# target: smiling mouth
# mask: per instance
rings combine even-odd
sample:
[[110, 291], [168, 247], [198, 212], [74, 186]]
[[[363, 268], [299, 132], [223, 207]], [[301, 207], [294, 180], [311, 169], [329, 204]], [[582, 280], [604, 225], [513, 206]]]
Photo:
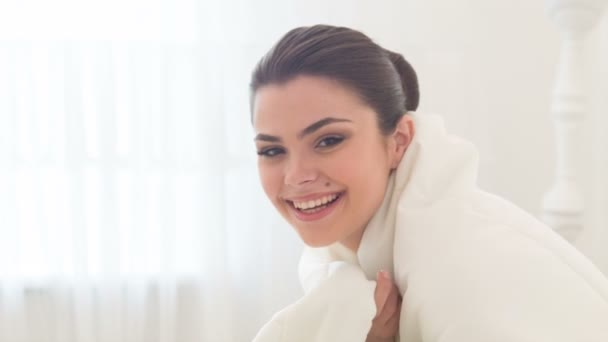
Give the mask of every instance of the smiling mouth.
[[285, 201], [295, 210], [301, 213], [306, 214], [313, 214], [323, 210], [330, 207], [340, 199], [345, 192], [339, 192], [325, 198], [314, 201], [296, 202], [289, 200]]

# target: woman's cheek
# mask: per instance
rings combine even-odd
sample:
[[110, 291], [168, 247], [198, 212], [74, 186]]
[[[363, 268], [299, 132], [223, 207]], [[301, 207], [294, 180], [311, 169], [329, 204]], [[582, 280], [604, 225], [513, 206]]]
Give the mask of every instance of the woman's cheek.
[[258, 169], [260, 178], [264, 192], [270, 200], [274, 202], [279, 193], [280, 189], [280, 185], [282, 181], [276, 167], [273, 167], [269, 165], [264, 164], [261, 161], [258, 165]]
[[266, 171], [264, 166], [260, 160], [258, 160], [257, 164], [258, 172], [258, 176], [261, 184], [265, 192], [266, 192]]
[[366, 178], [370, 175], [366, 171], [367, 166], [365, 161], [361, 161], [361, 156], [352, 155], [354, 156], [346, 155], [345, 157], [336, 159], [333, 164], [332, 170], [331, 174], [336, 175], [337, 180], [344, 185], [348, 187], [359, 186], [361, 182], [367, 182]]

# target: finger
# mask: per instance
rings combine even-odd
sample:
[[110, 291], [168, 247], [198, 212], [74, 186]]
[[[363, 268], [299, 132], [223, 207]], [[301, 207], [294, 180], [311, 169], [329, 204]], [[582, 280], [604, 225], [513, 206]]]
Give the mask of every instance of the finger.
[[385, 271], [381, 271], [377, 273], [377, 282], [374, 296], [377, 309], [376, 316], [382, 312], [386, 302], [390, 294], [392, 284], [389, 278], [386, 276], [387, 272]]
[[384, 323], [395, 314], [400, 303], [399, 297], [400, 297], [399, 293], [396, 288], [392, 288], [383, 309], [378, 316], [379, 321]]
[[383, 330], [390, 331], [394, 336], [394, 334], [399, 327], [400, 321], [400, 314], [397, 313], [391, 317], [385, 324], [383, 328], [385, 329]]
[[376, 322], [376, 328], [373, 330], [375, 335], [381, 338], [389, 338], [394, 336], [398, 333], [400, 322], [400, 310], [397, 310], [393, 316], [387, 321], [383, 323]]
[[402, 306], [401, 301], [398, 301], [395, 312], [388, 319], [385, 323], [384, 325], [384, 329], [389, 330], [393, 330], [394, 332], [394, 329], [398, 328], [400, 320], [401, 308]]

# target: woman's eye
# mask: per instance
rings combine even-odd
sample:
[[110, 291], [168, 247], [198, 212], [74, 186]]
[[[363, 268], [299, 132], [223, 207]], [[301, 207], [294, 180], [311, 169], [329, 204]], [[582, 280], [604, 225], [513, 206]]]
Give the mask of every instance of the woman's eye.
[[339, 136], [331, 136], [323, 139], [317, 144], [317, 147], [330, 147], [336, 145], [340, 143], [344, 140], [344, 138]]
[[270, 158], [275, 157], [280, 154], [284, 153], [284, 150], [281, 148], [266, 148], [268, 149], [264, 149], [257, 152], [258, 155], [261, 156]]

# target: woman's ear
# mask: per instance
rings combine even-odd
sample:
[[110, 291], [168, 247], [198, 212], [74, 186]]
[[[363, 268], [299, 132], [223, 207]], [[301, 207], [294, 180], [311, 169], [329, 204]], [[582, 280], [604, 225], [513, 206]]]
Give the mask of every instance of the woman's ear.
[[405, 152], [409, 146], [414, 136], [415, 132], [415, 125], [413, 119], [411, 115], [405, 114], [401, 118], [397, 124], [395, 130], [392, 134], [390, 138], [391, 141], [389, 154], [391, 159], [391, 169], [397, 168]]

